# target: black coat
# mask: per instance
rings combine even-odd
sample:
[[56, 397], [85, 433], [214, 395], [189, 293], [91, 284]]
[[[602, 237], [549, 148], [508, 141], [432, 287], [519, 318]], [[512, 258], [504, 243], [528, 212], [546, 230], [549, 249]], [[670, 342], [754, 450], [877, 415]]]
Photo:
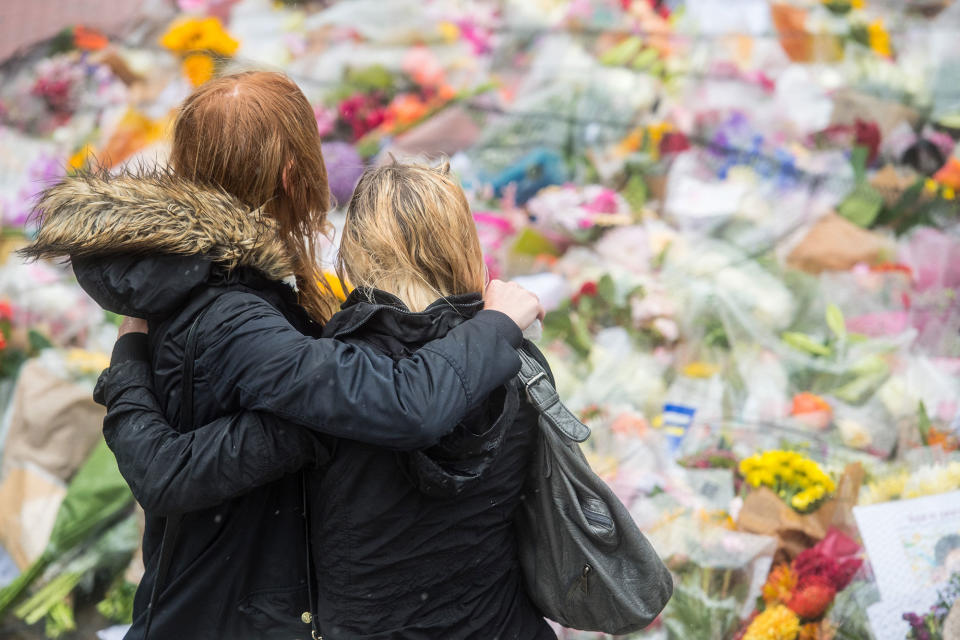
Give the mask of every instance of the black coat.
[[[435, 446], [409, 454], [346, 439], [324, 439], [318, 447], [329, 453], [329, 459], [309, 472], [310, 513], [321, 633], [330, 640], [412, 640], [440, 638], [461, 639], [544, 640], [556, 637], [524, 593], [513, 526], [537, 433], [537, 414], [522, 396], [515, 380], [495, 390]], [[195, 496], [219, 473], [226, 473], [235, 484], [231, 489], [220, 483], [224, 498], [246, 491], [264, 477], [260, 468], [312, 462], [308, 450], [316, 435], [290, 428], [282, 438], [259, 415], [243, 414], [219, 420], [198, 429], [188, 438], [176, 435], [166, 424], [158, 408], [150, 408], [148, 371], [144, 365], [131, 362], [111, 367], [101, 386], [110, 397], [107, 422], [122, 469], [140, 465], [145, 478], [156, 472], [142, 466], [143, 448], [151, 441], [168, 442], [165, 458], [185, 461], [172, 473], [134, 488], [138, 499], [173, 509], [193, 509], [204, 505]], [[431, 340], [439, 339], [477, 313], [483, 305], [478, 295], [440, 300], [422, 313], [409, 313], [396, 298], [378, 291], [371, 303], [355, 292], [325, 329], [325, 335], [395, 359], [406, 358]], [[525, 347], [546, 364], [531, 344]]]
[[[105, 309], [150, 320], [149, 344], [134, 336], [118, 342], [110, 375], [123, 371], [123, 360], [148, 356], [153, 393], [131, 394], [118, 401], [104, 384], [98, 387], [98, 398], [111, 405], [112, 414], [135, 411], [145, 403], [160, 411], [166, 423], [179, 427], [182, 367], [187, 330], [198, 316], [194, 388], [196, 425], [248, 410], [247, 418], [261, 422], [261, 432], [227, 430], [208, 456], [228, 455], [257, 437], [287, 446], [295, 430], [296, 451], [255, 465], [256, 489], [224, 499], [222, 489], [239, 479], [228, 470], [213, 468], [206, 486], [192, 489], [199, 506], [185, 517], [151, 632], [152, 638], [287, 638], [307, 635], [298, 615], [305, 607], [305, 556], [298, 476], [288, 472], [330, 456], [321, 438], [303, 438], [305, 431], [288, 429], [295, 424], [321, 434], [358, 439], [398, 450], [429, 446], [451, 430], [471, 406], [514, 375], [520, 366], [514, 350], [521, 342], [520, 330], [506, 316], [488, 310], [401, 362], [334, 340], [307, 337], [319, 331], [298, 307], [292, 291], [279, 281], [289, 270], [289, 259], [268, 220], [218, 191], [202, 190], [167, 173], [145, 178], [126, 176], [77, 176], [47, 191], [39, 204], [44, 216], [36, 239], [26, 252], [34, 256], [70, 256], [80, 284]], [[189, 459], [165, 456], [171, 442], [138, 440], [136, 433], [117, 434], [108, 418], [104, 435], [114, 449], [129, 437], [142, 453], [133, 467], [117, 460], [135, 495], [142, 496], [142, 464], [170, 477]], [[131, 638], [142, 638], [146, 604], [155, 579], [164, 505], [142, 500], [147, 516], [143, 547], [146, 573], [136, 594]]]

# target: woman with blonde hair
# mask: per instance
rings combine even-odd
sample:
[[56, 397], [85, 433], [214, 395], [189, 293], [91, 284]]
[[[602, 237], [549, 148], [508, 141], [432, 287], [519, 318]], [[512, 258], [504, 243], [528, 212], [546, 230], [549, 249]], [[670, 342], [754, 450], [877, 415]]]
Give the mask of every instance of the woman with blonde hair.
[[[476, 402], [517, 373], [521, 329], [535, 319], [539, 306], [531, 294], [499, 282], [487, 290], [486, 309], [448, 333], [397, 359], [341, 340], [317, 339], [335, 304], [318, 267], [315, 242], [327, 226], [328, 190], [318, 131], [310, 105], [297, 86], [280, 73], [252, 72], [216, 79], [199, 88], [180, 108], [174, 129], [170, 170], [144, 175], [72, 175], [45, 193], [38, 205], [39, 232], [26, 254], [35, 257], [69, 256], [81, 286], [107, 310], [147, 320], [150, 334], [123, 331], [97, 393], [114, 414], [150, 404], [184, 436], [163, 441], [132, 440], [135, 461], [118, 454], [119, 466], [147, 512], [143, 549], [146, 572], [135, 597], [133, 625], [127, 638], [288, 638], [306, 635], [299, 615], [308, 605], [301, 479], [290, 472], [332, 456], [323, 436], [344, 438], [401, 451], [427, 447], [449, 432]], [[144, 492], [170, 489], [179, 468], [206, 461], [214, 471], [189, 490], [202, 505], [180, 515], [163, 509]], [[244, 428], [228, 417], [192, 457], [166, 457], [178, 442], [193, 440], [195, 426], [234, 414], [242, 415]], [[119, 394], [116, 379], [137, 385], [138, 394]], [[113, 448], [125, 443], [106, 424], [106, 437]], [[159, 474], [145, 483], [136, 470], [144, 466]], [[258, 480], [240, 493], [233, 488], [253, 477]]]
[[[453, 639], [546, 640], [556, 637], [525, 593], [513, 527], [538, 434], [538, 413], [528, 402], [518, 381], [512, 380], [483, 396], [439, 443], [411, 453], [398, 453], [383, 447], [344, 438], [323, 440], [330, 457], [309, 471], [310, 525], [316, 587], [317, 634], [329, 639]], [[393, 164], [368, 171], [361, 179], [348, 207], [339, 256], [340, 275], [356, 286], [341, 309], [326, 325], [323, 333], [370, 353], [401, 359], [475, 318], [483, 306], [484, 266], [476, 229], [464, 193], [445, 168]], [[137, 497], [171, 511], [203, 508], [206, 501], [248, 491], [258, 480], [253, 441], [240, 435], [260, 432], [260, 423], [248, 414], [224, 418], [195, 430], [189, 439], [177, 436], [134, 381], [111, 380], [115, 397], [105, 422], [121, 467], [142, 477]], [[136, 465], [144, 442], [167, 442], [166, 460], [185, 460], [161, 483], [157, 469]], [[226, 428], [234, 428], [243, 451], [220, 462], [194, 454], [208, 448]], [[198, 497], [198, 490], [215, 470], [242, 479], [220, 496]], [[278, 446], [259, 449], [260, 461], [284, 459], [285, 454]], [[538, 350], [527, 342], [523, 348], [547, 366]]]

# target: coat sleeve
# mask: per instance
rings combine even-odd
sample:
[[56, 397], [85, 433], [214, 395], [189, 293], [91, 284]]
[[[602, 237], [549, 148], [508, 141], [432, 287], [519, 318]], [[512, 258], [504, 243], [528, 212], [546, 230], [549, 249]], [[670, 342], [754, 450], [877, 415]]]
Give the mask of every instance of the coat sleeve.
[[[152, 389], [152, 375], [147, 360], [131, 353], [135, 339], [126, 336], [118, 342], [111, 367], [102, 374], [95, 390], [95, 399], [109, 408], [104, 421], [104, 437], [116, 457], [120, 471], [140, 504], [148, 512], [161, 515], [191, 511], [214, 506], [311, 464], [321, 464], [329, 459], [330, 443], [309, 430], [293, 425], [287, 425], [269, 415], [253, 412], [244, 412], [221, 418], [188, 433], [181, 434], [171, 427], [161, 410]], [[128, 352], [118, 359], [118, 351], [123, 349]]]
[[361, 347], [329, 339], [311, 339], [297, 332], [276, 309], [253, 294], [231, 291], [216, 299], [199, 328], [197, 371], [209, 382], [218, 401], [225, 406], [237, 406], [268, 413], [319, 432], [398, 450], [410, 450], [428, 447], [455, 427], [466, 411], [520, 371], [516, 349], [523, 339], [519, 328], [503, 313], [486, 310], [452, 330], [444, 337], [427, 344], [411, 356], [397, 361]]

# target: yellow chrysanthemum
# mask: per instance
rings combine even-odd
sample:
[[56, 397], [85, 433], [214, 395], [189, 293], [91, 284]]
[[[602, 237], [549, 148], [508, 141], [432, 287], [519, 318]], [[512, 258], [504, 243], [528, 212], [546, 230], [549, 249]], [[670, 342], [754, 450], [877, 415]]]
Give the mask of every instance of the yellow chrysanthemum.
[[867, 29], [869, 45], [872, 50], [879, 55], [887, 58], [892, 57], [892, 50], [890, 36], [883, 24], [883, 20], [875, 20], [868, 25]]
[[209, 55], [201, 53], [195, 53], [187, 56], [183, 61], [182, 66], [184, 73], [189, 79], [191, 83], [194, 87], [200, 86], [212, 78], [214, 74], [214, 61]]
[[799, 511], [807, 511], [835, 490], [835, 483], [820, 467], [817, 463], [794, 451], [771, 450], [745, 458], [739, 465], [739, 470], [751, 487], [765, 486], [775, 491], [789, 504]]
[[181, 54], [198, 51], [207, 51], [226, 56], [233, 56], [239, 46], [239, 42], [230, 36], [218, 19], [214, 17], [205, 18], [187, 18], [174, 22], [164, 35], [160, 39], [160, 44], [171, 51]]
[[756, 617], [746, 631], [743, 640], [796, 640], [800, 627], [798, 618], [789, 608], [781, 604], [767, 609]]

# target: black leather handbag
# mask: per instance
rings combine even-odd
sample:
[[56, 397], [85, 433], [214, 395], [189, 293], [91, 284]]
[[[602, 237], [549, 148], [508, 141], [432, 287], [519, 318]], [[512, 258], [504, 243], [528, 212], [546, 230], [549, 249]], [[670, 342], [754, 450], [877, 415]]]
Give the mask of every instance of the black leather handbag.
[[590, 429], [561, 403], [547, 373], [537, 360], [520, 350], [522, 365], [519, 376], [530, 402], [538, 410], [540, 434], [517, 524], [520, 561], [528, 594], [543, 615], [567, 627], [618, 635], [637, 631], [647, 626], [657, 617], [672, 595], [673, 586], [671, 574], [637, 526], [629, 512], [603, 480], [594, 473], [578, 445], [590, 436]]

